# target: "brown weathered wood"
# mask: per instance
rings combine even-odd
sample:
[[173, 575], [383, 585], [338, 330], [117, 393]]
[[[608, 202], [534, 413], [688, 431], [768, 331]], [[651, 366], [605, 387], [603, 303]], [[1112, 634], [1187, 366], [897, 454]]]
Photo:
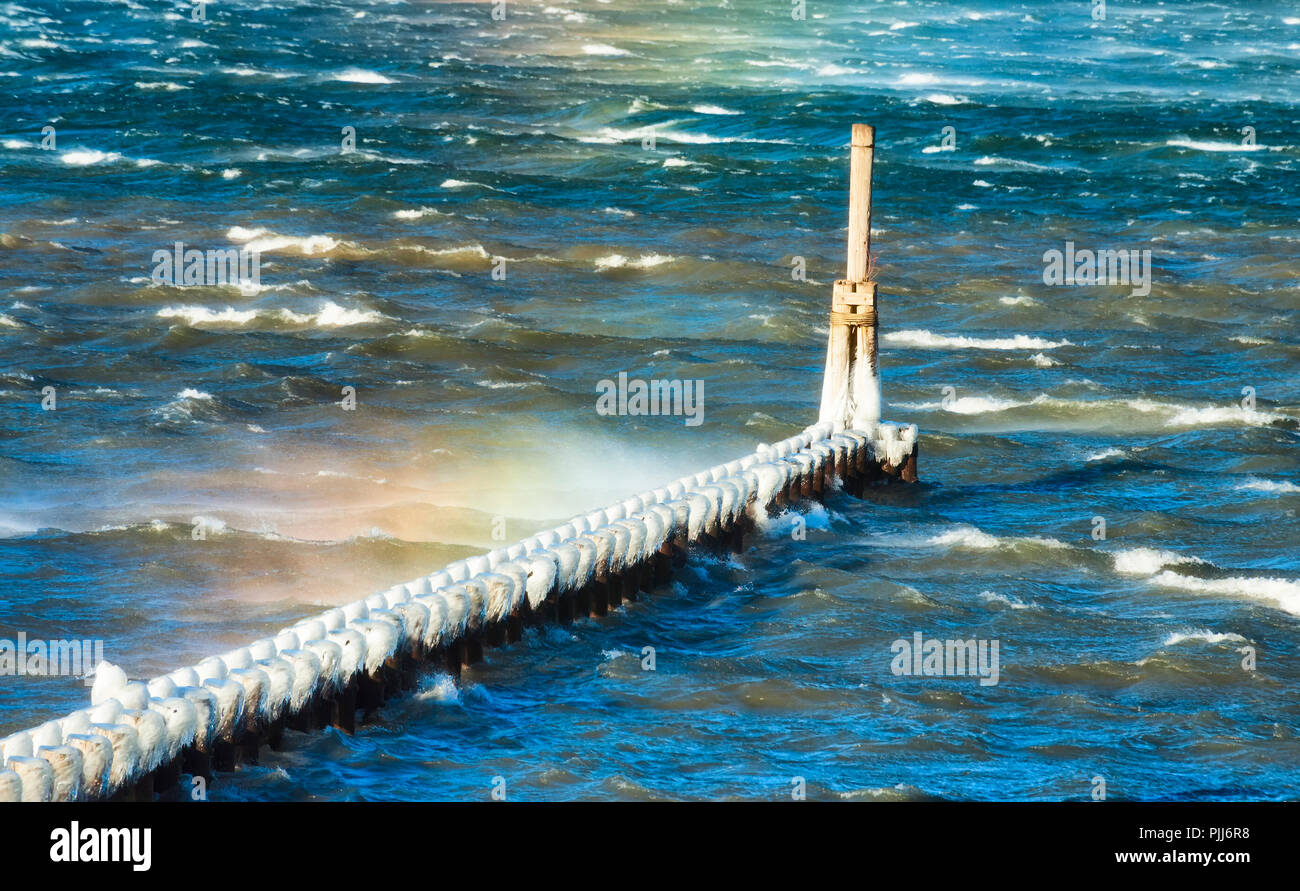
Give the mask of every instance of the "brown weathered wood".
[[866, 281], [870, 251], [871, 182], [874, 153], [874, 127], [867, 124], [853, 124], [851, 132], [850, 186], [848, 243], [846, 278], [852, 282]]

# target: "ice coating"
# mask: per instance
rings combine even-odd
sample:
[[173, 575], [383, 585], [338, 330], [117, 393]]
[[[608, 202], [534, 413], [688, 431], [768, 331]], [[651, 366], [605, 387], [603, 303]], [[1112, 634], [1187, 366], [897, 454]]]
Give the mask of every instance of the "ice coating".
[[319, 661], [320, 667], [318, 678], [318, 691], [324, 694], [332, 694], [341, 688], [340, 669], [342, 658], [342, 649], [338, 643], [332, 640], [323, 639], [309, 641], [304, 648], [315, 655]]
[[485, 610], [485, 616], [488, 622], [498, 622], [508, 615], [514, 599], [516, 584], [515, 579], [508, 575], [496, 572], [492, 572], [481, 577], [488, 589]]
[[150, 771], [162, 764], [166, 757], [166, 727], [163, 717], [148, 708], [139, 710], [125, 710], [119, 720], [121, 724], [135, 728], [138, 740], [138, 761], [142, 773]]
[[289, 711], [296, 714], [311, 700], [320, 681], [322, 666], [320, 658], [312, 651], [304, 649], [292, 649], [281, 652], [281, 657], [292, 667], [292, 680], [289, 701]]
[[398, 642], [398, 632], [391, 623], [378, 620], [363, 620], [349, 625], [365, 638], [365, 653], [363, 669], [366, 674], [373, 677], [388, 658], [392, 656]]
[[0, 767], [0, 803], [17, 802], [22, 801], [22, 784], [20, 776], [12, 769]]
[[[104, 796], [108, 788], [113, 752], [112, 746], [107, 737], [87, 732], [69, 735], [66, 740], [66, 744], [80, 752], [82, 759], [81, 793], [83, 798], [94, 800]], [[6, 800], [0, 793], [0, 801]]]
[[526, 580], [525, 591], [529, 607], [538, 608], [546, 599], [555, 586], [558, 570], [556, 561], [547, 556], [536, 556], [527, 561], [528, 568]]
[[179, 755], [183, 747], [194, 739], [197, 725], [197, 712], [192, 702], [180, 697], [170, 697], [159, 699], [150, 699], [149, 709], [160, 715], [164, 721], [165, 733], [165, 748], [166, 756], [164, 760], [169, 761]]
[[262, 718], [269, 723], [278, 720], [286, 712], [293, 687], [294, 673], [292, 665], [282, 657], [277, 656], [270, 659], [260, 660], [255, 665], [268, 676], [267, 696], [262, 709]]
[[257, 721], [266, 709], [266, 699], [269, 695], [270, 679], [258, 664], [247, 668], [231, 670], [229, 680], [233, 680], [243, 687], [243, 724], [251, 730], [256, 727]]
[[217, 733], [218, 717], [218, 704], [216, 695], [209, 689], [198, 687], [179, 687], [177, 693], [191, 703], [195, 710], [195, 732], [192, 743], [199, 752], [208, 752]]
[[236, 734], [305, 708], [315, 695], [336, 693], [360, 671], [373, 674], [398, 651], [416, 653], [452, 642], [468, 630], [505, 619], [525, 602], [536, 609], [550, 596], [575, 591], [599, 576], [642, 564], [676, 536], [697, 540], [702, 533], [728, 526], [749, 510], [763, 510], [790, 489], [833, 478], [843, 466], [855, 471], [867, 457], [898, 467], [916, 447], [917, 427], [874, 423], [870, 429], [837, 431], [823, 423], [782, 441], [758, 446], [754, 453], [594, 511], [514, 544], [456, 562], [446, 568], [300, 621], [275, 635], [146, 682], [130, 680], [120, 667], [104, 662], [96, 673], [90, 708], [0, 741], [0, 757], [18, 761], [22, 771], [0, 768], [0, 800], [23, 794], [68, 797], [75, 783], [83, 797], [107, 796], [190, 745], [207, 751], [215, 738], [233, 739]]
[[50, 763], [43, 758], [31, 756], [21, 756], [9, 759], [8, 768], [17, 774], [21, 783], [21, 802], [47, 802], [53, 800], [54, 786], [54, 776]]
[[413, 645], [418, 643], [422, 648], [427, 637], [431, 612], [428, 606], [417, 600], [412, 600], [395, 605], [393, 611], [401, 617], [406, 633], [403, 646], [409, 649]]
[[109, 784], [110, 792], [121, 788], [136, 779], [139, 773], [140, 747], [138, 735], [134, 727], [125, 723], [93, 724], [90, 732], [105, 737], [109, 741], [112, 751], [112, 755]]
[[51, 768], [52, 787], [50, 801], [76, 801], [81, 795], [83, 761], [81, 751], [71, 746], [58, 745], [39, 749], [36, 756], [48, 762]]

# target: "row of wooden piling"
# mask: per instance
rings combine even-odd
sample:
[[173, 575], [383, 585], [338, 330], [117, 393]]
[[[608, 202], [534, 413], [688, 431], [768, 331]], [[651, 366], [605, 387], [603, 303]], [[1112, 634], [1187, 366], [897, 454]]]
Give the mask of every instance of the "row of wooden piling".
[[[415, 688], [422, 672], [432, 669], [456, 676], [484, 658], [484, 650], [518, 642], [529, 625], [599, 618], [668, 584], [692, 547], [739, 552], [760, 515], [823, 496], [837, 484], [855, 496], [877, 481], [916, 480], [916, 428], [883, 424], [866, 434], [819, 425], [780, 443], [760, 447], [752, 456], [682, 480], [497, 551], [303, 622], [252, 645], [150, 682], [129, 682], [119, 695], [128, 702], [148, 688], [144, 708], [119, 708], [117, 698], [0, 742], [0, 800], [147, 799], [187, 796], [182, 776], [206, 779], [258, 761], [261, 748], [281, 749], [286, 730], [309, 732], [334, 727], [350, 734], [390, 699]], [[589, 578], [575, 582], [586, 570], [571, 563], [573, 553], [596, 555]], [[493, 615], [492, 591], [509, 591], [509, 607]], [[464, 618], [450, 614], [452, 603], [474, 608]], [[435, 609], [444, 625], [431, 632]]]

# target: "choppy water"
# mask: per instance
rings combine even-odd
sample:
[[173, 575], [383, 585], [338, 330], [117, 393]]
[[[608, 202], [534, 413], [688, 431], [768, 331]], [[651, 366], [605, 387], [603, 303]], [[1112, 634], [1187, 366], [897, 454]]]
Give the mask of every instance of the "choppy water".
[[[495, 517], [513, 538], [799, 430], [815, 416], [831, 280], [843, 274], [848, 125], [876, 123], [875, 248], [879, 252], [886, 416], [920, 424], [922, 484], [809, 508], [806, 541], [780, 516], [740, 557], [697, 560], [674, 590], [600, 620], [530, 635], [469, 672], [461, 689], [436, 676], [356, 737], [291, 735], [291, 749], [213, 789], [225, 798], [486, 798], [499, 775], [513, 798], [780, 798], [803, 776], [810, 797], [1086, 798], [1099, 774], [1112, 797], [1262, 799], [1300, 795], [1297, 624], [1300, 619], [1297, 289], [1300, 13], [1286, 3], [1110, 4], [1106, 21], [1092, 22], [1088, 3], [817, 2], [796, 22], [785, 2], [509, 4], [502, 23], [485, 3], [216, 3], [202, 24], [171, 3], [0, 4], [0, 357], [0, 634], [105, 639], [108, 657], [146, 678], [490, 547]], [[1000, 641], [1000, 684], [892, 675], [890, 643], [915, 634]], [[594, 385], [618, 374], [705, 380], [705, 422], [597, 416]], [[262, 250], [261, 291], [153, 285], [151, 256], [178, 241], [202, 249], [244, 244]], [[1152, 290], [1044, 286], [1043, 255], [1064, 245], [1153, 251]], [[64, 713], [88, 697], [76, 680], [0, 680], [0, 732]], [[340, 408], [342, 386], [356, 387], [357, 411]], [[655, 647], [657, 671], [640, 670], [642, 647]], [[346, 126], [356, 127], [356, 151], [339, 151]]]

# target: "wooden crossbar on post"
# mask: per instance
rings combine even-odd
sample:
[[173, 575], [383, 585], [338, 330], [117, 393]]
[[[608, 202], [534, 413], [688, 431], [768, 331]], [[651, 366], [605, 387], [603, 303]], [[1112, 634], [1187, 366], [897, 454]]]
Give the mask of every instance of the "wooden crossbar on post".
[[849, 219], [847, 250], [846, 278], [833, 284], [829, 337], [819, 421], [831, 423], [838, 429], [869, 429], [880, 420], [880, 397], [877, 352], [877, 285], [871, 278], [870, 232], [872, 171], [874, 156], [874, 126], [854, 123], [851, 134]]

